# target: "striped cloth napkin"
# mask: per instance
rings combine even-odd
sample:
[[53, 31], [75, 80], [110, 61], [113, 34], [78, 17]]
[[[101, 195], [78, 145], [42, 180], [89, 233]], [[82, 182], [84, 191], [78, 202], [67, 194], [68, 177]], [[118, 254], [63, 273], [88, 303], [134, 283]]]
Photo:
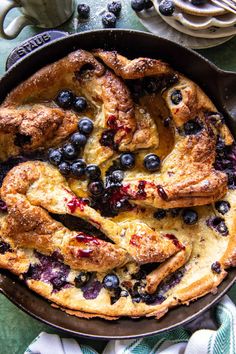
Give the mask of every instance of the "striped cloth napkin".
[[[155, 336], [131, 340], [113, 340], [108, 343], [102, 354], [192, 354], [236, 354], [236, 307], [227, 295], [222, 300], [216, 307], [215, 315], [218, 326], [218, 330], [203, 329], [195, 331], [192, 335], [185, 328], [178, 328]], [[87, 346], [81, 345], [74, 339], [66, 338], [62, 338], [57, 335], [48, 334], [43, 331], [30, 345], [25, 352], [25, 354], [98, 354], [95, 350]]]

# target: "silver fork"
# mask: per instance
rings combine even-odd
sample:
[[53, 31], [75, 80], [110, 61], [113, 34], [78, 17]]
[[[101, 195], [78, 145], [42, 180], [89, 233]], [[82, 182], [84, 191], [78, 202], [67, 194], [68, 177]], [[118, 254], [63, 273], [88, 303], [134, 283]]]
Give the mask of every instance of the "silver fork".
[[236, 1], [234, 0], [211, 0], [212, 2], [213, 3], [220, 7], [225, 9], [232, 13], [236, 14]]

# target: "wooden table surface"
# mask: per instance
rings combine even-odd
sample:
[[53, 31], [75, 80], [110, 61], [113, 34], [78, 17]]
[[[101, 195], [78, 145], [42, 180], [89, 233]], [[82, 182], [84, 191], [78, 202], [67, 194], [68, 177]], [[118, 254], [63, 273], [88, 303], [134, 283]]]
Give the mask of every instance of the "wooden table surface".
[[[1, 346], [0, 353], [5, 354], [22, 354], [29, 343], [42, 331], [46, 331], [52, 333], [57, 333], [54, 329], [49, 327], [34, 319], [20, 310], [2, 295], [0, 295], [0, 342]], [[78, 22], [76, 14], [65, 24], [57, 29], [68, 31], [70, 33], [74, 33], [92, 29], [102, 28], [101, 17], [99, 14], [102, 9], [105, 9], [109, 0], [84, 0], [91, 6], [91, 16], [89, 21]], [[236, 37], [218, 47], [198, 51], [204, 56], [211, 60], [222, 69], [236, 71]], [[8, 40], [0, 39], [0, 76], [4, 74], [5, 68], [5, 64], [7, 57], [13, 48], [18, 45], [24, 40], [35, 34], [42, 32], [42, 30], [31, 26], [25, 28], [15, 40]], [[122, 0], [122, 12], [116, 27], [141, 30], [145, 30], [130, 7], [130, 0]], [[105, 346], [105, 342], [81, 339], [80, 342], [88, 344], [99, 351]], [[12, 10], [6, 19], [6, 23], [10, 21], [19, 14], [18, 10]], [[229, 294], [236, 304], [236, 285], [231, 290]]]

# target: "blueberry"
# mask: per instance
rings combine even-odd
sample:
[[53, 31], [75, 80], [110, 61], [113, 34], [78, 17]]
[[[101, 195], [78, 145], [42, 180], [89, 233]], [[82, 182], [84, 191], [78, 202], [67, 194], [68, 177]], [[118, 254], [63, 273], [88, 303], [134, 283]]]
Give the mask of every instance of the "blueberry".
[[122, 182], [122, 181], [124, 177], [124, 172], [121, 170], [116, 170], [112, 172], [111, 177], [112, 181], [116, 183], [118, 183]]
[[87, 135], [89, 135], [93, 130], [93, 122], [88, 118], [82, 118], [78, 123], [78, 128], [80, 132], [81, 133]]
[[86, 175], [90, 180], [94, 180], [98, 179], [101, 175], [101, 171], [99, 167], [100, 166], [98, 166], [94, 164], [91, 164], [86, 167], [86, 172], [85, 170]]
[[89, 18], [90, 12], [90, 7], [86, 4], [78, 4], [77, 9], [78, 14], [80, 18], [87, 19]]
[[223, 235], [221, 236], [227, 236], [229, 232], [228, 233], [228, 229], [225, 223], [223, 218], [219, 217], [215, 216], [217, 217], [210, 217], [206, 222], [207, 226], [213, 229], [214, 229], [221, 234]]
[[131, 0], [131, 6], [134, 11], [139, 12], [143, 10], [144, 10], [145, 6], [145, 0]]
[[119, 278], [114, 274], [109, 274], [105, 276], [103, 280], [103, 285], [105, 289], [111, 290], [115, 289], [119, 287]]
[[224, 236], [227, 236], [229, 232], [228, 233], [228, 229], [224, 221], [223, 221], [221, 222], [220, 222], [218, 226], [216, 228], [218, 232]]
[[94, 281], [90, 281], [82, 287], [82, 290], [84, 298], [88, 300], [96, 299], [100, 292], [102, 288], [102, 283], [97, 280], [92, 280]]
[[52, 278], [50, 281], [50, 282], [52, 285], [54, 290], [59, 290], [64, 286], [67, 284], [66, 278], [64, 276], [60, 277], [60, 274], [59, 276], [55, 276], [55, 278]]
[[159, 156], [158, 156], [155, 154], [148, 154], [150, 155], [145, 156], [144, 161], [144, 166], [147, 170], [151, 172], [158, 171], [160, 168], [160, 164], [161, 162]]
[[154, 218], [157, 218], [155, 219], [160, 220], [166, 217], [166, 211], [163, 209], [158, 209], [154, 214]]
[[139, 303], [140, 303], [142, 299], [140, 295], [135, 295], [137, 296], [132, 297], [132, 302]]
[[175, 7], [173, 1], [169, 0], [162, 0], [159, 5], [159, 11], [162, 15], [166, 16], [170, 16], [174, 13], [175, 9]]
[[87, 272], [80, 272], [79, 275], [76, 276], [74, 280], [75, 281], [75, 285], [78, 289], [79, 288], [87, 284], [91, 278], [91, 273]]
[[196, 211], [192, 209], [184, 209], [182, 214], [183, 220], [185, 224], [190, 225], [196, 224], [196, 223], [198, 220], [198, 215]]
[[70, 164], [66, 162], [61, 162], [58, 166], [58, 168], [61, 174], [65, 176], [68, 176], [70, 173]]
[[66, 109], [71, 108], [73, 104], [74, 100], [74, 96], [72, 92], [69, 90], [63, 90], [61, 91], [60, 91], [55, 100], [59, 107]]
[[122, 155], [121, 153], [120, 160], [120, 164], [122, 168], [127, 169], [132, 169], [135, 165], [135, 158], [134, 154], [130, 153], [123, 153]]
[[77, 132], [73, 134], [70, 138], [71, 143], [75, 146], [77, 147], [81, 147], [85, 146], [86, 142], [87, 142], [87, 138], [84, 134]]
[[216, 207], [217, 211], [223, 215], [227, 213], [229, 211], [230, 207], [230, 205], [228, 201], [217, 201], [215, 204], [215, 209]]
[[184, 124], [183, 128], [185, 135], [190, 135], [199, 133], [202, 129], [202, 127], [197, 121], [193, 120], [190, 120]]
[[178, 105], [182, 100], [182, 94], [180, 90], [174, 90], [171, 95], [171, 100], [173, 104]]
[[120, 16], [119, 15], [121, 11], [122, 6], [120, 1], [113, 1], [110, 3], [108, 3], [107, 7], [108, 11], [112, 13], [116, 16]]
[[124, 289], [122, 289], [120, 293], [120, 296], [123, 297], [128, 297], [129, 295], [128, 291]]
[[142, 297], [142, 301], [146, 303], [148, 305], [155, 304], [153, 303], [157, 304], [160, 304], [167, 298], [162, 295], [158, 294], [151, 294], [145, 293], [140, 297]]
[[56, 166], [58, 166], [60, 163], [62, 159], [62, 154], [60, 150], [58, 149], [50, 149], [48, 155], [48, 159], [50, 163]]
[[112, 208], [115, 212], [119, 212], [124, 211], [131, 210], [132, 208], [130, 204], [126, 198], [122, 198], [118, 200], [116, 200], [116, 201], [112, 203]]
[[220, 262], [216, 261], [217, 262], [214, 262], [211, 266], [212, 271], [216, 272], [218, 274], [222, 273], [221, 272], [221, 266]]
[[99, 141], [102, 146], [104, 146], [108, 147], [113, 150], [117, 150], [117, 145], [114, 140], [115, 134], [116, 133], [112, 130], [105, 130], [102, 134], [102, 135]]
[[85, 171], [86, 165], [84, 161], [85, 160], [80, 159], [76, 161], [71, 164], [71, 172], [75, 177], [80, 178], [85, 175]]
[[63, 156], [67, 159], [72, 160], [77, 157], [78, 151], [75, 146], [70, 143], [68, 143], [63, 146], [62, 151]]
[[141, 295], [142, 299], [142, 301], [149, 305], [149, 304], [153, 304], [156, 300], [156, 296], [155, 294], [151, 294], [145, 293]]
[[76, 112], [80, 112], [84, 111], [87, 107], [87, 102], [85, 98], [83, 97], [76, 97], [73, 104], [73, 108]]
[[94, 197], [102, 195], [104, 192], [104, 186], [102, 181], [93, 181], [95, 182], [91, 182], [88, 186], [88, 189], [92, 195], [96, 196]]
[[10, 246], [11, 245], [5, 242], [1, 241], [0, 242], [0, 254], [5, 254], [5, 253], [10, 251], [11, 250]]
[[109, 12], [105, 12], [102, 17], [102, 23], [104, 28], [114, 28], [116, 25], [116, 21], [117, 19], [115, 15], [113, 14], [115, 13]]
[[190, 0], [191, 3], [196, 6], [200, 6], [206, 4], [207, 2], [207, 0]]
[[0, 198], [0, 212], [7, 212], [7, 207], [6, 203], [2, 200]]
[[153, 4], [151, 0], [145, 0], [145, 4], [144, 5], [145, 9], [149, 9], [154, 6], [153, 5]]

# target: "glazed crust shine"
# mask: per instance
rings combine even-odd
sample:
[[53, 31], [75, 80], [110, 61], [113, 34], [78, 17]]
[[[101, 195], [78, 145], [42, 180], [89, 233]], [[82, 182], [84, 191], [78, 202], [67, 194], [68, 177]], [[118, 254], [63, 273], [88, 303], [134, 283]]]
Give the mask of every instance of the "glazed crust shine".
[[[0, 107], [0, 157], [2, 166], [14, 157], [23, 156], [25, 161], [11, 168], [4, 178], [1, 189], [1, 198], [7, 209], [0, 217], [0, 266], [16, 274], [33, 290], [70, 314], [87, 318], [98, 316], [108, 319], [116, 319], [122, 316], [138, 317], [149, 316], [161, 317], [172, 307], [190, 302], [210, 292], [214, 293], [227, 274], [226, 269], [236, 265], [235, 213], [236, 205], [236, 190], [228, 187], [228, 171], [216, 169], [216, 160], [219, 153], [219, 141], [224, 141], [225, 150], [233, 145], [233, 138], [215, 106], [197, 85], [161, 61], [149, 58], [128, 59], [117, 53], [98, 49], [90, 52], [79, 50], [40, 70], [10, 93]], [[124, 171], [124, 177], [119, 187], [115, 187], [107, 203], [109, 212], [115, 202], [125, 201], [127, 209], [105, 216], [99, 204], [95, 205], [86, 180], [62, 176], [57, 169], [46, 161], [40, 161], [32, 154], [54, 147], [61, 147], [77, 129], [77, 122], [85, 116], [93, 120], [94, 128], [81, 154], [87, 163], [95, 163], [100, 166], [102, 173], [101, 178], [106, 186], [109, 171], [116, 164], [122, 152], [135, 153], [136, 163], [132, 169]], [[75, 96], [84, 96], [88, 103], [85, 113], [78, 113], [74, 108], [64, 109], [58, 106], [55, 98], [62, 89], [71, 90]], [[148, 172], [143, 163], [145, 156], [152, 153], [160, 157], [160, 169], [155, 172]], [[112, 143], [104, 144], [103, 137], [108, 132], [113, 137]], [[196, 216], [194, 221], [184, 218], [184, 213], [190, 212]], [[220, 209], [215, 201], [228, 207]]]

